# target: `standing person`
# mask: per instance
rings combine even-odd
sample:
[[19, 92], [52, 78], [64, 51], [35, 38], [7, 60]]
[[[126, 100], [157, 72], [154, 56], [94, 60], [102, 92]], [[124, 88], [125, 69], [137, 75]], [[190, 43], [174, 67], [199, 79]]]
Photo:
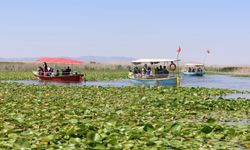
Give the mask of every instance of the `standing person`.
[[46, 62], [44, 62], [44, 72], [48, 72], [48, 67]]

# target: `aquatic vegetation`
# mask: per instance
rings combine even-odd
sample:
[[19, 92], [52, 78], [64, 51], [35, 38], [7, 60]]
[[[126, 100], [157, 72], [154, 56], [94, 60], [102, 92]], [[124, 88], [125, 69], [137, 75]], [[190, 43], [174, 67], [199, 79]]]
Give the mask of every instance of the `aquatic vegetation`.
[[87, 80], [94, 81], [112, 80], [124, 79], [126, 79], [128, 75], [128, 71], [124, 69], [118, 70], [120, 69], [111, 70], [107, 70], [103, 69], [105, 70], [86, 70], [85, 69], [84, 74]]
[[0, 74], [0, 80], [31, 80], [35, 79], [33, 76], [32, 72], [26, 71], [1, 71]]
[[[58, 149], [144, 149], [225, 149], [250, 148], [250, 130], [248, 125], [240, 120], [249, 121], [250, 105], [250, 100], [244, 99], [233, 100], [225, 99], [222, 96], [233, 91], [218, 89], [196, 88], [179, 88], [155, 87], [151, 88], [143, 87], [124, 87], [120, 88], [108, 87], [70, 87], [47, 85], [49, 86], [28, 86], [11, 83], [0, 83], [0, 149], [19, 149], [23, 148], [42, 149], [47, 149], [51, 148]], [[234, 121], [234, 124], [227, 124], [227, 122]]]

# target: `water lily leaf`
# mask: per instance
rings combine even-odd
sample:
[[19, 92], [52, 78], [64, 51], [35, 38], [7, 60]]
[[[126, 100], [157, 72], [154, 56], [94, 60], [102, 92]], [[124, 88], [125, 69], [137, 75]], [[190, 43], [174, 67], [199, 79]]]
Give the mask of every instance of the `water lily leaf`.
[[79, 138], [70, 138], [69, 142], [72, 143], [81, 143], [81, 139]]
[[73, 124], [79, 123], [78, 122], [78, 120], [76, 119], [72, 119], [68, 121]]
[[101, 136], [99, 134], [92, 131], [91, 131], [87, 133], [87, 138], [90, 142], [91, 141], [97, 142], [101, 140]]
[[8, 138], [12, 139], [16, 139], [18, 136], [18, 134], [14, 133], [10, 133], [9, 135], [8, 133]]
[[47, 143], [53, 140], [54, 140], [55, 136], [54, 138], [54, 135], [47, 135], [49, 136], [42, 137], [41, 140], [42, 143]]
[[106, 148], [107, 147], [103, 144], [95, 144], [97, 145], [93, 148], [96, 150], [105, 150]]
[[202, 132], [206, 134], [211, 133], [213, 130], [213, 128], [207, 125], [203, 126], [203, 128], [201, 129], [201, 133]]
[[216, 119], [209, 117], [211, 118], [208, 118], [206, 122], [209, 123], [215, 123], [216, 121]]
[[13, 147], [15, 148], [13, 149], [26, 149], [30, 147], [30, 142], [29, 144], [28, 140], [22, 138], [18, 138], [15, 142]]
[[144, 125], [143, 130], [146, 131], [150, 131], [151, 130], [152, 131], [154, 127], [152, 126], [153, 125], [148, 123]]

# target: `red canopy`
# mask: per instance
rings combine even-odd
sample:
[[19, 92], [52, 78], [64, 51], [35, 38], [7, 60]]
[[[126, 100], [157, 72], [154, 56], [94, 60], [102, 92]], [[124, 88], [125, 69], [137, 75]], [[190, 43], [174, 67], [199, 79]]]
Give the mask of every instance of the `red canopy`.
[[41, 58], [36, 61], [41, 62], [55, 63], [59, 63], [72, 64], [80, 64], [83, 62], [81, 61], [72, 59], [64, 58], [55, 58], [43, 57], [45, 58]]

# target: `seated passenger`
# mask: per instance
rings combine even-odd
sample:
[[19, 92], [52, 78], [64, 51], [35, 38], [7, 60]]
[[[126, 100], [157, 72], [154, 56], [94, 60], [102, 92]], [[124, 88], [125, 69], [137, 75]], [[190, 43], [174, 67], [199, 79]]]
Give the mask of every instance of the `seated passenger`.
[[48, 72], [52, 73], [53, 72], [53, 68], [49, 67], [48, 68]]
[[128, 76], [131, 77], [133, 76], [133, 73], [131, 69], [129, 69], [129, 71]]
[[59, 76], [60, 74], [59, 70], [57, 68], [55, 75], [55, 76]]
[[140, 73], [139, 72], [139, 70], [137, 66], [134, 68], [134, 69], [133, 73], [136, 74]]
[[70, 75], [71, 71], [70, 67], [68, 66], [65, 71], [65, 75]]
[[151, 74], [151, 68], [149, 66], [146, 71], [146, 75], [148, 78]]
[[144, 68], [144, 66], [141, 71], [142, 76], [144, 76], [146, 72]]
[[159, 67], [156, 67], [155, 72], [155, 74], [159, 74]]
[[165, 65], [163, 68], [163, 74], [169, 74], [169, 72], [166, 67]]
[[163, 74], [163, 69], [161, 65], [160, 66], [158, 73], [159, 74]]
[[43, 69], [40, 65], [37, 69], [38, 75], [43, 75], [44, 73]]

